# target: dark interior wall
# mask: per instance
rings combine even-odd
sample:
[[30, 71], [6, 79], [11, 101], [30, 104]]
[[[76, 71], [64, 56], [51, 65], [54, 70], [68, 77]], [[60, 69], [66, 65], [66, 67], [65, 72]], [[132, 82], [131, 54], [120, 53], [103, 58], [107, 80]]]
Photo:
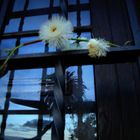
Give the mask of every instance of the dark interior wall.
[[139, 24], [140, 26], [140, 1], [139, 0], [135, 0], [135, 5], [137, 16]]
[[[135, 62], [118, 64], [95, 65], [95, 73], [96, 95], [97, 103], [98, 117], [97, 115], [99, 132], [98, 133], [99, 140], [140, 140], [139, 130], [140, 132], [140, 75], [140, 65], [137, 58]], [[94, 13], [93, 17], [97, 19], [93, 21], [96, 30], [93, 30], [95, 37], [103, 37], [110, 40], [115, 43], [123, 45], [127, 40], [133, 40], [133, 38], [130, 27], [126, 8], [125, 3], [120, 0], [96, 0], [96, 5], [94, 5]]]
[[0, 11], [1, 9], [1, 5], [2, 7], [3, 0], [0, 0]]

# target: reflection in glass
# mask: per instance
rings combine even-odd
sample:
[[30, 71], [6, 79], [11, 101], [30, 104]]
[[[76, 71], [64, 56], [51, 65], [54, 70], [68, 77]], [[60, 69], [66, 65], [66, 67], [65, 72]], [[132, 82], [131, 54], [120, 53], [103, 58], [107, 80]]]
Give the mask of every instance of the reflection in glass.
[[15, 0], [14, 6], [13, 9], [14, 12], [19, 11], [20, 11], [24, 10], [25, 0]]
[[76, 26], [77, 25], [77, 21], [76, 18], [77, 20], [77, 16], [76, 12], [69, 12], [68, 14], [68, 18], [71, 22], [73, 26]]
[[54, 0], [54, 5], [52, 6], [56, 7], [59, 6], [60, 2], [59, 0]]
[[20, 19], [21, 18], [15, 18], [17, 19], [12, 19], [10, 20], [8, 25], [6, 25], [5, 30], [4, 32], [7, 33], [13, 32], [17, 32], [19, 27]]
[[[88, 11], [81, 11], [81, 25], [83, 26], [90, 25], [90, 11], [86, 10]], [[85, 21], [85, 19], [86, 19], [86, 20]]]
[[19, 115], [21, 116], [15, 115], [9, 115], [7, 121], [7, 123], [5, 133], [5, 137], [8, 138], [12, 138], [13, 140], [17, 138], [15, 137], [22, 138], [31, 138], [37, 135], [37, 122], [38, 116], [36, 115]]
[[14, 48], [16, 43], [16, 39], [3, 39], [2, 41], [1, 39], [0, 46], [0, 57], [7, 56], [10, 49]]
[[[42, 71], [42, 69], [28, 69], [26, 70], [17, 70], [16, 69], [15, 74], [13, 82], [11, 78], [11, 81], [12, 83], [11, 98], [21, 99], [32, 100], [40, 100], [41, 81]], [[15, 104], [11, 102], [10, 103], [10, 109], [31, 109], [28, 107], [24, 106]]]
[[29, 0], [28, 10], [29, 9], [33, 9], [44, 8], [49, 7], [50, 0], [41, 0], [41, 3], [40, 0]]
[[39, 29], [42, 24], [47, 21], [48, 17], [48, 15], [39, 15], [41, 16], [36, 16], [26, 17], [24, 21], [23, 30], [24, 31], [31, 30], [35, 30]]
[[89, 0], [80, 0], [81, 5], [83, 3], [84, 4], [85, 3], [89, 3]]
[[[38, 123], [39, 119], [38, 121], [38, 115], [9, 115], [7, 121], [7, 123], [5, 133], [5, 138], [6, 140], [8, 139], [13, 140], [27, 138], [32, 138], [37, 136]], [[51, 118], [49, 115], [45, 115], [43, 116], [42, 125], [42, 130], [43, 130], [45, 126], [49, 124], [52, 120], [52, 116]], [[51, 129], [49, 130], [42, 136], [42, 140], [51, 140]], [[0, 117], [1, 119], [1, 115]]]
[[68, 0], [68, 4], [76, 4], [76, 0]]
[[65, 76], [66, 80], [66, 89], [65, 94], [68, 96], [65, 96], [65, 101], [66, 113], [67, 113], [65, 116], [66, 123], [65, 130], [65, 139], [68, 140], [84, 140], [82, 139], [92, 140], [96, 139], [96, 116], [94, 107], [95, 105], [95, 98], [94, 83], [93, 66], [91, 65], [88, 65], [84, 66], [76, 66], [67, 68]]
[[4, 109], [4, 105], [6, 96], [7, 88], [9, 77], [9, 73], [6, 74], [6, 75], [1, 78], [0, 79], [0, 110], [3, 109]]
[[91, 65], [85, 65], [87, 66], [71, 67], [67, 68], [66, 73], [66, 79], [67, 85], [66, 90], [66, 94], [71, 95], [68, 97], [70, 100], [70, 97], [74, 99], [71, 100], [80, 101], [95, 101], [94, 84], [93, 70], [93, 66]]
[[[40, 42], [26, 46], [21, 47], [19, 50], [18, 54], [28, 54], [39, 53], [43, 53], [45, 49], [45, 44], [43, 42]], [[24, 43], [32, 41], [38, 39], [38, 37], [26, 37], [21, 39], [21, 43]]]
[[88, 113], [86, 114], [66, 114], [65, 117], [66, 124], [65, 129], [65, 140], [95, 140], [97, 139], [96, 120], [96, 114], [94, 113]]

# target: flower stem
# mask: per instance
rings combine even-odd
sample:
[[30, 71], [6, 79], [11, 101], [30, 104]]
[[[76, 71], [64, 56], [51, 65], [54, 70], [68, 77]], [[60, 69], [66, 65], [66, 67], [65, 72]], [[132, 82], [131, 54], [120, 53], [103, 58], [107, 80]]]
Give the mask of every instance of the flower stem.
[[121, 47], [118, 45], [110, 42], [106, 42], [108, 43], [108, 45], [115, 47]]
[[68, 40], [74, 40], [79, 41], [88, 42], [89, 40], [88, 39], [80, 38], [68, 38]]
[[19, 45], [12, 49], [4, 62], [0, 67], [0, 71], [3, 70], [3, 69], [9, 60], [18, 48], [22, 48], [20, 47], [29, 45], [39, 42], [43, 41], [41, 40], [35, 40], [33, 41], [32, 41], [25, 43]]

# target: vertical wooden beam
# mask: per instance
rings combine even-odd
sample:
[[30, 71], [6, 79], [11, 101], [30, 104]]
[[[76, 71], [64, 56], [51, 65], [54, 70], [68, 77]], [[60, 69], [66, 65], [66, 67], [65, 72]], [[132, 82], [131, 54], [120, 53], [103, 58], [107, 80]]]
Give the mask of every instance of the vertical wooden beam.
[[139, 26], [136, 14], [136, 9], [135, 8], [134, 1], [132, 0], [125, 0], [127, 7], [129, 17], [130, 21], [131, 28], [133, 35], [134, 40], [136, 45], [139, 45], [140, 48], [140, 26]]
[[65, 78], [63, 65], [61, 61], [62, 60], [58, 60], [56, 64], [55, 70], [56, 80], [55, 78], [54, 93], [54, 99], [52, 115], [53, 115], [53, 121], [54, 123], [52, 127], [52, 140], [64, 140], [64, 133], [65, 121], [64, 104], [64, 99], [63, 95], [65, 87]]

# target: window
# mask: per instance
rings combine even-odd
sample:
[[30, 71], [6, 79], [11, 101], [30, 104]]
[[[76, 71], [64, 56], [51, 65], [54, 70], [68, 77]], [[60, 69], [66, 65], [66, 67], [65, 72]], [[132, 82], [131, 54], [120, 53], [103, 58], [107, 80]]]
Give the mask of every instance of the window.
[[[54, 118], [59, 116], [59, 112], [56, 116], [55, 112], [59, 111], [54, 109], [53, 110], [54, 112], [50, 114], [47, 107], [47, 104], [51, 105], [51, 101], [53, 97], [49, 97], [49, 100], [47, 101], [49, 95], [55, 87], [54, 83], [55, 83], [54, 79], [57, 67], [54, 62], [53, 66], [43, 66], [38, 68], [28, 67], [31, 64], [26, 63], [25, 69], [16, 69], [9, 71], [5, 76], [1, 78], [0, 82], [2, 88], [1, 93], [1, 136], [4, 136], [5, 139], [28, 138], [50, 139], [56, 135], [54, 128], [61, 129], [52, 125], [52, 129], [47, 130], [45, 127], [51, 125], [49, 123], [58, 119]], [[78, 65], [78, 63], [74, 65], [66, 64], [64, 77], [65, 81], [65, 90], [64, 95], [65, 109], [65, 113], [63, 117], [65, 120], [65, 128], [64, 135], [65, 139], [79, 139], [84, 138], [91, 139], [89, 133], [92, 133], [92, 139], [96, 139], [97, 135], [96, 115], [94, 83], [94, 70], [93, 65], [85, 64]], [[63, 9], [60, 8], [58, 0], [51, 1], [45, 0], [40, 1], [38, 0], [15, 0], [10, 2], [12, 6], [9, 8], [11, 13], [8, 17], [7, 22], [8, 23], [3, 25], [2, 37], [0, 46], [1, 52], [1, 58], [6, 56], [9, 49], [13, 48], [18, 44], [34, 40], [38, 38], [38, 31], [42, 23], [46, 21], [53, 15], [63, 12]], [[69, 20], [73, 23], [75, 30], [75, 37], [83, 36], [91, 39], [92, 34], [91, 13], [91, 9], [89, 9], [90, 2], [87, 0], [82, 1], [67, 1], [67, 16]], [[20, 48], [15, 55], [20, 56], [24, 55], [27, 56], [36, 55], [40, 54], [41, 55], [47, 52], [56, 52], [55, 48], [49, 48], [43, 42]], [[46, 108], [42, 109], [44, 104], [46, 105]], [[36, 107], [37, 103], [41, 106]], [[86, 132], [82, 135], [83, 130]], [[86, 130], [87, 126], [89, 131]], [[84, 46], [85, 48], [84, 44], [80, 44]]]
[[[128, 111], [136, 104], [129, 104], [129, 109], [121, 101], [125, 98], [120, 94], [129, 93], [127, 86], [121, 84], [127, 82], [132, 92], [136, 87], [136, 94], [139, 90], [138, 79], [130, 86], [128, 83], [137, 77], [139, 71], [136, 60], [139, 54], [139, 37], [140, 33], [138, 32], [139, 26], [137, 23], [133, 0], [107, 0], [103, 1], [95, 0], [13, 0], [4, 0], [2, 8], [1, 17], [6, 17], [0, 19], [1, 34], [0, 45], [0, 64], [7, 55], [8, 50], [22, 43], [34, 40], [38, 38], [38, 31], [42, 23], [50, 19], [53, 15], [62, 14], [71, 21], [74, 26], [74, 36], [92, 38], [92, 37], [103, 38], [122, 46], [117, 48], [111, 48], [108, 56], [100, 59], [89, 59], [87, 50], [64, 52], [59, 52], [53, 48], [49, 48], [47, 44], [41, 42], [25, 47], [19, 49], [11, 60], [8, 65], [9, 70], [0, 80], [0, 111], [0, 126], [1, 128], [0, 135], [2, 139], [29, 139], [27, 138], [53, 140], [57, 137], [58, 139], [63, 140], [63, 135], [65, 140], [81, 140], [85, 139], [90, 140], [98, 139], [102, 140], [107, 139], [126, 139], [128, 132], [132, 131], [133, 122], [129, 123], [123, 118], [126, 118], [125, 114], [133, 114]], [[127, 96], [125, 102], [130, 103], [130, 96]], [[133, 76], [133, 71], [132, 67], [137, 69]], [[84, 48], [86, 44], [79, 44]], [[129, 70], [126, 73], [125, 65]], [[130, 62], [130, 64], [123, 64], [125, 62]], [[128, 76], [128, 82], [124, 79]], [[136, 121], [130, 117], [129, 120]], [[129, 68], [131, 64], [131, 70]]]

